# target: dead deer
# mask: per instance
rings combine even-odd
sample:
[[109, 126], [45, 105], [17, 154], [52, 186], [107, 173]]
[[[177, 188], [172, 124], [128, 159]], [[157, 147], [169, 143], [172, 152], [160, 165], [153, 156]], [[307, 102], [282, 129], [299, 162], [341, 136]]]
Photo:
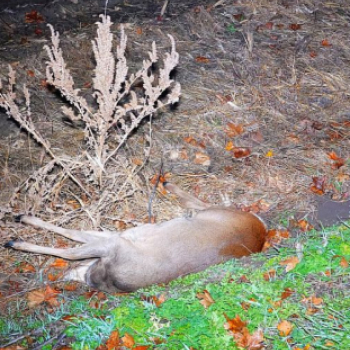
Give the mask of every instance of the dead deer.
[[93, 288], [110, 292], [123, 291], [134, 291], [140, 288], [159, 283], [166, 283], [180, 276], [201, 271], [212, 265], [222, 263], [232, 258], [237, 258], [261, 251], [265, 241], [267, 230], [263, 221], [257, 216], [251, 213], [238, 211], [225, 207], [214, 207], [188, 194], [173, 184], [164, 183], [166, 190], [177, 195], [182, 205], [187, 208], [201, 210], [192, 218], [178, 218], [158, 224], [147, 224], [137, 227], [128, 229], [121, 233], [101, 231], [82, 231], [65, 229], [43, 221], [33, 216], [20, 216], [18, 221], [32, 226], [49, 230], [68, 238], [85, 244], [79, 247], [64, 249], [44, 247], [21, 241], [10, 241], [4, 246], [35, 253], [52, 255], [70, 260], [93, 259], [68, 272], [64, 280], [76, 280], [87, 284]]

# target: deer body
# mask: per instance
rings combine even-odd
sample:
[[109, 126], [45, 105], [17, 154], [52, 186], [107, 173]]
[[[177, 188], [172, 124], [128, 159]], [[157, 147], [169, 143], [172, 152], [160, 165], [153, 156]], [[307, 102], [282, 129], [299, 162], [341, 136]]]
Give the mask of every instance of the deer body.
[[260, 218], [250, 213], [237, 211], [228, 208], [212, 207], [187, 194], [174, 185], [166, 184], [166, 189], [178, 195], [184, 206], [203, 210], [191, 218], [179, 218], [158, 224], [149, 224], [129, 229], [120, 234], [111, 232], [85, 231], [68, 230], [54, 226], [35, 217], [23, 216], [21, 222], [34, 226], [49, 229], [71, 239], [86, 243], [81, 247], [65, 249], [42, 247], [19, 241], [10, 241], [6, 246], [21, 250], [53, 255], [73, 260], [95, 258], [66, 274], [66, 279], [75, 279], [86, 283], [95, 288], [111, 292], [120, 291], [133, 291], [146, 286], [157, 283], [166, 283], [178, 277], [203, 270], [209, 266], [224, 262], [233, 258], [237, 258], [261, 251], [266, 238], [266, 227]]

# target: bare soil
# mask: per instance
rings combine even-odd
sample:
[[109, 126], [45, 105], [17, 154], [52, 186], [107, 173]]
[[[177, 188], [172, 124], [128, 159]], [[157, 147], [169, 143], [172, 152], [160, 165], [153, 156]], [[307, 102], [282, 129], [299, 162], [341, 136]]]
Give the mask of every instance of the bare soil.
[[[114, 22], [113, 32], [118, 36], [120, 22], [124, 24], [128, 38], [128, 62], [131, 70], [138, 68], [155, 40], [160, 53], [171, 46], [166, 34], [174, 36], [181, 59], [174, 78], [182, 84], [182, 97], [178, 105], [155, 116], [152, 122], [153, 138], [150, 160], [135, 180], [143, 184], [136, 198], [127, 200], [123, 211], [117, 214], [139, 223], [147, 219], [147, 204], [152, 188], [149, 179], [163, 167], [164, 172], [171, 172], [171, 180], [208, 202], [215, 203], [230, 201], [243, 210], [257, 211], [268, 220], [270, 227], [276, 227], [296, 216], [322, 219], [326, 214], [332, 214], [327, 224], [349, 217], [350, 173], [349, 163], [350, 135], [350, 46], [349, 40], [350, 6], [346, 0], [326, 3], [320, 0], [298, 2], [286, 0], [234, 1], [190, 1], [170, 0], [164, 15], [160, 17], [163, 1], [109, 1], [107, 11]], [[37, 1], [32, 5], [20, 0], [0, 8], [0, 77], [6, 79], [9, 63], [17, 70], [19, 84], [27, 83], [31, 91], [33, 117], [39, 131], [45, 135], [58, 153], [72, 154], [81, 147], [82, 136], [80, 127], [66, 122], [60, 109], [64, 102], [44, 87], [46, 57], [42, 47], [49, 42], [48, 22], [61, 33], [61, 43], [66, 61], [84, 94], [89, 95], [93, 64], [91, 42], [94, 37], [99, 14], [105, 11], [102, 1]], [[0, 114], [0, 206], [5, 207], [16, 189], [34, 170], [49, 160], [41, 148], [5, 114]], [[30, 276], [29, 280], [15, 272], [16, 266], [25, 260], [40, 269], [49, 264], [47, 257], [28, 255], [0, 248], [0, 266], [3, 273], [0, 293], [9, 302], [41, 283]], [[42, 245], [55, 243], [51, 235], [43, 235], [14, 223], [9, 216], [4, 216], [0, 226], [0, 243], [4, 243], [12, 236], [33, 240]], [[153, 212], [159, 222], [183, 213], [177, 204], [160, 196], [153, 202]], [[143, 139], [148, 130], [144, 124], [129, 141], [123, 154], [136, 161], [143, 158]], [[343, 212], [339, 219], [336, 207], [324, 211], [324, 202], [337, 202]], [[22, 199], [12, 211], [26, 211], [26, 203]], [[318, 217], [319, 202], [324, 213]]]

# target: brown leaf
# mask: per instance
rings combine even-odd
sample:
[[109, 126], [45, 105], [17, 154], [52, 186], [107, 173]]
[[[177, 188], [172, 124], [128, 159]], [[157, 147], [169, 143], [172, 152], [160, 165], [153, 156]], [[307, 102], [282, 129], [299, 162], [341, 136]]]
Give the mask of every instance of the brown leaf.
[[280, 336], [281, 336], [285, 337], [289, 335], [293, 329], [294, 325], [286, 320], [284, 320], [278, 324], [277, 327], [277, 328], [279, 331]]
[[273, 269], [272, 269], [267, 272], [263, 274], [263, 277], [265, 281], [269, 281], [274, 278], [275, 278], [276, 274], [276, 271]]
[[159, 297], [153, 296], [152, 295], [152, 299], [155, 305], [158, 307], [163, 303], [166, 301], [166, 297], [165, 294], [161, 294]]
[[64, 269], [68, 267], [68, 262], [60, 258], [56, 258], [54, 262], [50, 265], [50, 267], [58, 269]]
[[28, 306], [29, 308], [33, 308], [39, 305], [45, 301], [45, 292], [42, 290], [35, 290], [33, 291], [28, 293], [27, 297], [28, 301]]
[[189, 137], [184, 137], [183, 140], [187, 143], [191, 145], [196, 147], [197, 145], [198, 147], [198, 143], [197, 140], [192, 137], [193, 136], [187, 136]]
[[113, 330], [115, 331], [112, 331], [109, 337], [109, 338], [106, 343], [107, 349], [108, 350], [112, 350], [117, 349], [119, 348], [120, 340], [119, 334], [118, 330]]
[[288, 272], [294, 269], [299, 262], [300, 262], [298, 258], [299, 257], [294, 256], [289, 258], [288, 258], [280, 262], [280, 265], [286, 265], [286, 267], [285, 271]]
[[78, 284], [74, 282], [72, 282], [65, 284], [64, 289], [64, 290], [69, 291], [74, 291], [78, 288]]
[[201, 56], [197, 56], [195, 60], [197, 63], [209, 63], [210, 61], [210, 59], [206, 57]]
[[303, 219], [296, 221], [296, 225], [301, 231], [306, 232], [312, 230], [314, 228], [313, 225], [309, 224], [307, 220]]
[[37, 11], [33, 10], [30, 12], [25, 14], [25, 23], [36, 23], [36, 24], [44, 22], [44, 20], [43, 16], [38, 13]]
[[349, 266], [349, 264], [347, 260], [343, 257], [341, 257], [340, 266], [344, 268], [350, 267]]
[[239, 147], [234, 147], [232, 150], [232, 151], [234, 158], [243, 158], [247, 157], [251, 154], [251, 150], [249, 148]]
[[322, 46], [326, 47], [330, 47], [333, 45], [331, 44], [330, 43], [327, 39], [323, 39], [321, 42]]
[[295, 291], [289, 288], [285, 288], [281, 295], [281, 300], [287, 299], [289, 297], [293, 294], [295, 293]]
[[197, 298], [200, 299], [200, 303], [206, 308], [207, 308], [215, 302], [208, 291], [206, 290], [204, 290], [203, 293], [197, 293]]
[[230, 122], [228, 122], [226, 126], [225, 133], [226, 133], [228, 137], [232, 138], [237, 136], [243, 133], [244, 129], [243, 125], [239, 124], [235, 124]]
[[196, 152], [195, 156], [194, 163], [197, 164], [205, 166], [209, 166], [211, 163], [210, 157], [206, 154], [201, 152]]
[[243, 329], [244, 328], [245, 328], [247, 324], [247, 322], [241, 320], [240, 316], [238, 315], [235, 316], [235, 318], [231, 319], [230, 320], [226, 314], [224, 314], [225, 317], [227, 322], [224, 324], [224, 328], [231, 331], [235, 333], [241, 333]]
[[24, 262], [21, 262], [19, 266], [18, 265], [14, 271], [16, 273], [27, 273], [36, 272], [36, 270], [34, 266], [28, 263]]
[[232, 141], [228, 141], [225, 147], [226, 152], [227, 151], [230, 151], [234, 149], [235, 147], [233, 142]]
[[289, 28], [294, 31], [296, 31], [300, 29], [301, 29], [301, 24], [290, 24]]
[[316, 176], [312, 178], [313, 183], [310, 188], [312, 192], [319, 195], [323, 195], [325, 191], [325, 185], [326, 177], [324, 176]]
[[123, 345], [126, 347], [132, 349], [135, 344], [135, 342], [133, 338], [130, 334], [126, 333], [125, 334], [122, 338]]

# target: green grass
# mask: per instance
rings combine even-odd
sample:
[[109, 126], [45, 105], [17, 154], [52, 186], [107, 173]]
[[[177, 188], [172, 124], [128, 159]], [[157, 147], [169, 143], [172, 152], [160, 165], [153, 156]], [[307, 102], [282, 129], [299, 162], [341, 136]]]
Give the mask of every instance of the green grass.
[[[136, 345], [148, 345], [153, 349], [219, 349], [238, 349], [232, 337], [224, 327], [225, 314], [230, 318], [240, 315], [241, 319], [248, 322], [248, 328], [251, 333], [260, 328], [263, 332], [267, 349], [280, 350], [302, 348], [309, 345], [311, 349], [330, 349], [345, 350], [350, 349], [350, 308], [349, 275], [350, 269], [340, 262], [350, 261], [350, 229], [344, 226], [318, 232], [314, 231], [300, 235], [298, 239], [290, 240], [287, 247], [264, 254], [255, 255], [248, 266], [243, 265], [244, 261], [234, 260], [220, 266], [213, 267], [202, 273], [190, 275], [172, 282], [167, 286], [154, 286], [136, 293], [115, 297], [111, 297], [97, 309], [89, 306], [89, 301], [82, 297], [65, 304], [64, 308], [55, 316], [74, 315], [69, 321], [64, 321], [66, 335], [72, 338], [72, 348], [77, 349], [93, 349], [106, 341], [113, 330], [117, 329], [122, 337], [126, 333], [133, 337]], [[286, 320], [294, 325], [292, 332], [287, 336], [280, 336], [277, 326], [282, 320]], [[284, 266], [279, 262], [298, 254], [300, 261], [293, 270], [286, 272]], [[215, 302], [206, 309], [195, 294], [207, 290]], [[0, 320], [0, 332], [10, 332], [11, 327], [18, 330], [20, 322], [30, 329], [28, 320], [20, 319], [16, 327], [11, 319], [12, 326], [4, 326], [7, 321]], [[158, 297], [164, 293], [167, 300], [158, 307], [151, 300], [154, 295]], [[324, 299], [319, 305], [313, 305], [308, 298], [314, 297]], [[275, 270], [275, 276], [269, 280], [264, 279], [264, 273]], [[281, 293], [292, 289], [293, 293], [284, 299]], [[223, 276], [219, 282], [208, 282], [216, 279], [218, 275]], [[43, 321], [35, 327], [44, 326]], [[111, 303], [118, 306], [110, 309]], [[30, 322], [35, 323], [33, 317]], [[157, 346], [153, 339], [157, 339]]]

